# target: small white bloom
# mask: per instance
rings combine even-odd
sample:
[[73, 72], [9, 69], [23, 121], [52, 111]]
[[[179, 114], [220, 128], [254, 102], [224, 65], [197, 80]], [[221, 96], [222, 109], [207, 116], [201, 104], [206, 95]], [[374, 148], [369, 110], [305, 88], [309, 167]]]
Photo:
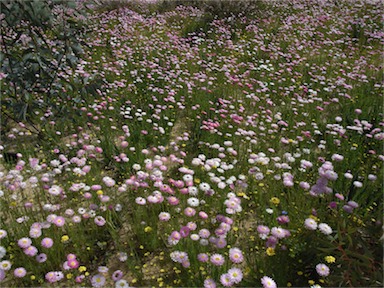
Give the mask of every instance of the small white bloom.
[[218, 184], [218, 188], [223, 189], [226, 187], [226, 183], [224, 182], [219, 182]]
[[364, 184], [359, 181], [354, 181], [353, 184], [355, 187], [360, 188], [363, 186], [363, 185]]
[[194, 196], [196, 196], [198, 194], [198, 190], [197, 187], [193, 186], [189, 186], [191, 187], [188, 187], [188, 191], [189, 195]]
[[125, 262], [128, 258], [128, 256], [126, 252], [119, 252], [118, 257], [121, 262]]
[[119, 279], [121, 280], [116, 281], [115, 286], [115, 288], [129, 288], [129, 285], [127, 281], [123, 279]]
[[206, 239], [201, 238], [200, 241], [199, 241], [202, 246], [207, 246], [209, 243], [210, 242]]
[[204, 192], [208, 191], [211, 187], [210, 186], [208, 183], [203, 182], [199, 185], [199, 189]]
[[0, 269], [5, 270], [3, 271], [7, 271], [11, 269], [12, 265], [10, 261], [6, 260], [2, 261], [0, 263]]
[[331, 227], [328, 224], [324, 223], [320, 223], [318, 226], [319, 229], [323, 234], [328, 235], [332, 234], [332, 232], [333, 232]]
[[188, 198], [187, 202], [189, 206], [194, 207], [195, 207], [199, 206], [200, 202], [198, 201], [200, 200], [194, 197], [189, 197], [191, 198]]
[[352, 179], [353, 177], [353, 175], [351, 173], [347, 172], [344, 174], [344, 177], [348, 179]]
[[369, 173], [368, 178], [370, 181], [375, 181], [377, 178], [377, 176], [372, 174], [370, 174]]
[[186, 182], [194, 181], [193, 180], [193, 176], [189, 174], [187, 174], [183, 176], [183, 180]]
[[317, 224], [315, 220], [311, 218], [307, 218], [304, 223], [305, 227], [310, 230], [316, 230], [318, 225]]
[[198, 241], [200, 238], [201, 237], [197, 234], [191, 234], [190, 237], [193, 241]]
[[6, 249], [2, 246], [0, 246], [0, 259], [2, 259], [6, 254]]

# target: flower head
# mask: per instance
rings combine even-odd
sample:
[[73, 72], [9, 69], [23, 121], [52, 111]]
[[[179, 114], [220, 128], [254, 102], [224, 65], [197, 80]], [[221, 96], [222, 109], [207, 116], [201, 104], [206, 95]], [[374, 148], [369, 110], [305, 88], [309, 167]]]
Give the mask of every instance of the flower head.
[[115, 281], [119, 281], [123, 276], [123, 272], [121, 270], [117, 270], [113, 272], [112, 276], [112, 280]]
[[11, 262], [7, 260], [3, 260], [5, 261], [1, 261], [0, 264], [0, 269], [6, 271], [10, 270], [12, 266]]
[[233, 285], [234, 283], [229, 274], [227, 273], [220, 275], [220, 280], [221, 284], [225, 287], [229, 287]]
[[46, 261], [47, 259], [47, 255], [44, 253], [40, 253], [42, 254], [39, 254], [36, 256], [36, 260], [38, 263], [42, 263]]
[[[2, 259], [6, 254], [6, 249], [2, 246], [0, 246], [0, 259]], [[1, 266], [0, 269], [1, 271]]]
[[335, 257], [331, 256], [325, 256], [324, 258], [327, 263], [335, 263], [336, 260]]
[[330, 270], [328, 266], [324, 264], [321, 263], [316, 265], [316, 270], [319, 275], [322, 276], [326, 277], [327, 276], [330, 274]]
[[215, 266], [219, 266], [223, 265], [225, 260], [224, 261], [224, 257], [220, 254], [214, 253], [216, 254], [213, 254], [210, 258], [211, 263], [215, 265]]
[[0, 229], [0, 239], [2, 239], [6, 237], [7, 235], [7, 231], [6, 231], [2, 229]]
[[265, 276], [261, 278], [261, 282], [263, 286], [263, 288], [277, 288], [277, 286], [274, 280], [271, 278], [267, 276]]
[[239, 263], [243, 262], [244, 258], [244, 257], [241, 250], [238, 248], [231, 248], [229, 251], [229, 256], [230, 260], [234, 263]]
[[227, 273], [230, 277], [232, 281], [233, 282], [237, 284], [241, 282], [243, 278], [243, 274], [241, 270], [242, 269], [236, 268], [230, 268]]
[[216, 284], [214, 280], [210, 278], [209, 278], [205, 280], [204, 283], [204, 288], [216, 288]]
[[64, 226], [65, 222], [65, 218], [61, 216], [57, 216], [53, 221], [53, 222], [57, 227], [61, 227]]
[[25, 268], [21, 267], [17, 268], [14, 271], [14, 276], [18, 278], [23, 278], [26, 274], [27, 273]]
[[317, 224], [315, 220], [311, 218], [307, 218], [304, 223], [305, 228], [309, 229], [310, 230], [316, 230], [317, 228]]
[[197, 255], [198, 260], [201, 262], [208, 262], [209, 258], [209, 256], [205, 253], [201, 253]]
[[328, 224], [324, 223], [320, 223], [318, 226], [319, 229], [323, 234], [328, 235], [332, 234], [332, 232], [333, 232], [331, 227]]
[[115, 288], [129, 288], [129, 285], [127, 281], [123, 279], [121, 279], [115, 282]]
[[18, 246], [23, 249], [28, 248], [30, 245], [31, 247], [32, 242], [30, 238], [26, 237], [24, 237], [18, 240]]
[[160, 212], [159, 216], [158, 216], [160, 221], [169, 221], [171, 217], [170, 213], [166, 212]]
[[38, 252], [38, 249], [34, 246], [28, 246], [30, 247], [26, 248], [23, 250], [26, 255], [31, 256], [36, 256]]
[[43, 238], [41, 242], [42, 247], [47, 248], [51, 248], [53, 245], [53, 240], [51, 238], [45, 237], [47, 238]]
[[106, 222], [106, 220], [101, 216], [96, 216], [94, 220], [95, 224], [98, 226], [104, 226]]
[[91, 283], [93, 288], [94, 287], [98, 288], [103, 287], [106, 281], [105, 277], [100, 274], [98, 274], [94, 275], [91, 279]]

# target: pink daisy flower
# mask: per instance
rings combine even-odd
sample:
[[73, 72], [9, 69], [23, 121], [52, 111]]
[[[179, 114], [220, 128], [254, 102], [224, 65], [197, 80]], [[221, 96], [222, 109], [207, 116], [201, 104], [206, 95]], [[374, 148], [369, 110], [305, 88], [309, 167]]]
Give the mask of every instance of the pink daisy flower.
[[51, 238], [45, 237], [47, 238], [43, 238], [41, 242], [42, 247], [47, 248], [51, 248], [53, 245], [53, 240]]
[[277, 288], [277, 286], [274, 280], [271, 278], [267, 276], [265, 276], [261, 278], [261, 282], [263, 286], [263, 288]]
[[227, 272], [226, 274], [222, 274], [220, 277], [220, 281], [223, 286], [226, 287], [231, 287], [234, 283], [231, 278], [229, 274]]
[[65, 222], [65, 218], [61, 216], [57, 216], [53, 221], [53, 222], [57, 227], [61, 227], [64, 226]]
[[18, 246], [23, 249], [28, 248], [30, 245], [31, 247], [32, 242], [30, 238], [26, 237], [24, 237], [18, 240]]
[[23, 278], [26, 274], [27, 273], [25, 268], [21, 267], [17, 268], [14, 271], [14, 276], [18, 278]]
[[242, 269], [236, 268], [230, 268], [227, 273], [230, 277], [232, 281], [233, 282], [237, 284], [241, 282], [243, 278], [243, 274], [241, 270]]
[[215, 266], [219, 266], [223, 265], [225, 261], [223, 256], [220, 254], [214, 253], [216, 254], [213, 254], [210, 258], [211, 263], [215, 265]]
[[325, 277], [329, 275], [330, 274], [330, 270], [328, 266], [324, 264], [321, 263], [316, 265], [316, 270], [319, 275]]
[[214, 280], [210, 278], [209, 278], [205, 280], [204, 283], [204, 288], [216, 288], [216, 284]]
[[244, 258], [244, 257], [241, 250], [238, 248], [231, 248], [229, 251], [229, 256], [230, 260], [234, 263], [239, 263], [243, 262]]

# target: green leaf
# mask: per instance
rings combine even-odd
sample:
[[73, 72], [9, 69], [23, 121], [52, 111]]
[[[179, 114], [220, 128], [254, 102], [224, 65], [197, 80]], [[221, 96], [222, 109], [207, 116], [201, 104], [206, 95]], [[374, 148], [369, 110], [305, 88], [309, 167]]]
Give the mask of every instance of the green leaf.
[[371, 262], [372, 258], [366, 255], [361, 255], [363, 254], [358, 253], [348, 250], [346, 250], [346, 254], [349, 256], [360, 259], [361, 260], [364, 262], [369, 263]]

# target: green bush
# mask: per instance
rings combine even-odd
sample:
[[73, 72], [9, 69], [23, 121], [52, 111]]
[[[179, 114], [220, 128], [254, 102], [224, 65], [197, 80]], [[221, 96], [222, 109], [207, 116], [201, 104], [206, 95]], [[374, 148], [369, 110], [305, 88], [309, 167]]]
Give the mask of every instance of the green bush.
[[17, 1], [1, 1], [1, 9], [3, 16], [1, 35], [1, 67], [5, 80], [1, 86], [3, 112], [10, 118], [15, 121], [27, 120], [31, 122], [33, 113], [39, 110], [44, 113], [48, 110], [53, 114], [59, 107], [61, 111], [68, 98], [66, 91], [76, 90], [70, 80], [74, 73], [70, 72], [74, 70], [83, 52], [82, 45], [79, 41], [80, 35], [85, 32], [84, 23], [81, 19], [79, 10], [75, 1], [40, 1], [36, 0], [30, 1], [15, 0]]

